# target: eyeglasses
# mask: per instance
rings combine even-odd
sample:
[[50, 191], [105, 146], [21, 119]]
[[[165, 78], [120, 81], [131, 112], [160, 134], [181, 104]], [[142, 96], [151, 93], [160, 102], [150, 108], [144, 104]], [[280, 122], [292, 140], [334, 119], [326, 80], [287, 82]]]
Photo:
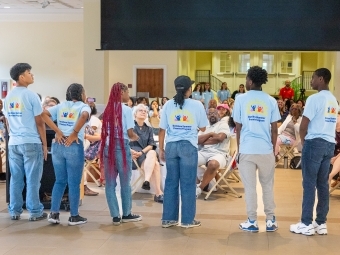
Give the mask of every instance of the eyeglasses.
[[144, 113], [148, 113], [147, 112], [146, 110], [139, 109], [138, 112]]
[[291, 108], [291, 110], [298, 110], [298, 108]]

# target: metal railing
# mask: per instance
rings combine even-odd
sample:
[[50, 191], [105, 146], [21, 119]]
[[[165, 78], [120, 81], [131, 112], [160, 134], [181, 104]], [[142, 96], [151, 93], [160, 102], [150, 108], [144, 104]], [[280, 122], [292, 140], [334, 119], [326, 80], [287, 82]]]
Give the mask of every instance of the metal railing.
[[211, 89], [217, 92], [219, 90], [220, 90], [222, 83], [222, 81], [216, 77], [212, 75], [211, 74], [211, 79], [210, 86], [211, 84]]

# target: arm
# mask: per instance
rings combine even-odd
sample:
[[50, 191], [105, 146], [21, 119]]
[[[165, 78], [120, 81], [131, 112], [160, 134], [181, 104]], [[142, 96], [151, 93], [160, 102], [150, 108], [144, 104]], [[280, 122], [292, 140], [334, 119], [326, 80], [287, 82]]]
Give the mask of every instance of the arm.
[[242, 127], [242, 124], [235, 122], [236, 126], [236, 131], [237, 147], [237, 151], [239, 152], [240, 136], [241, 131]]
[[35, 116], [35, 120], [38, 132], [40, 136], [42, 142], [44, 157], [45, 160], [47, 160], [47, 148], [46, 131], [45, 124], [43, 120], [41, 115], [37, 115], [39, 116]]
[[89, 118], [89, 114], [87, 111], [83, 111], [77, 121], [73, 129], [73, 131], [70, 135], [65, 141], [64, 143], [66, 147], [70, 146], [75, 140], [78, 144], [78, 134], [80, 130], [85, 124], [86, 122]]
[[310, 121], [307, 117], [303, 116], [302, 119], [300, 126], [300, 131], [299, 129], [300, 133], [301, 144], [303, 147], [303, 145], [305, 138], [306, 134], [307, 136], [308, 125]]
[[93, 142], [100, 141], [101, 139], [101, 135], [99, 134], [90, 135], [85, 133], [85, 137], [84, 138], [91, 142]]
[[277, 140], [278, 130], [277, 126], [277, 122], [272, 122], [271, 125], [271, 138], [273, 146], [273, 153], [275, 153], [275, 148]]
[[45, 109], [41, 115], [41, 116], [44, 121], [52, 130], [56, 132], [56, 138], [55, 138], [58, 143], [63, 144], [65, 139], [64, 140], [64, 136], [62, 132], [56, 125], [53, 121], [52, 121], [50, 112], [46, 110]]
[[198, 136], [198, 144], [201, 145], [211, 137], [212, 137], [213, 133], [211, 132], [212, 133], [203, 134]]
[[137, 141], [139, 138], [137, 134], [133, 131], [133, 128], [127, 130], [128, 136], [129, 137], [131, 141]]
[[217, 134], [213, 134], [213, 136], [208, 139], [208, 140], [204, 142], [204, 145], [209, 145], [218, 144], [222, 142], [223, 142], [223, 140], [227, 138], [227, 135], [224, 133], [219, 133]]
[[159, 134], [159, 154], [160, 158], [164, 163], [165, 161], [164, 146], [165, 130], [161, 128], [160, 127]]

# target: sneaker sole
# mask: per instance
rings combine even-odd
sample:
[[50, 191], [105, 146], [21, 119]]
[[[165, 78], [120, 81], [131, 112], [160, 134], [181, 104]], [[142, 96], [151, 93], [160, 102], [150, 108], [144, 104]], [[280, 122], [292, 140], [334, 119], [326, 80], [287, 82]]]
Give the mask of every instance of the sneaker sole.
[[191, 228], [198, 227], [202, 225], [200, 224], [196, 225], [181, 225], [182, 228], [187, 228], [185, 229]]
[[134, 219], [127, 219], [123, 220], [122, 218], [122, 223], [135, 222], [141, 221], [142, 219], [142, 217]]
[[297, 232], [290, 230], [290, 232], [297, 234], [303, 234], [301, 235], [311, 236], [315, 235], [315, 233], [311, 234], [312, 233], [307, 233]]
[[240, 226], [239, 225], [239, 229], [247, 232], [255, 233], [259, 232], [258, 228], [257, 230], [253, 229], [255, 230], [249, 229], [245, 229]]
[[274, 232], [278, 230], [278, 227], [274, 228], [276, 229], [272, 228], [266, 229], [266, 232]]
[[77, 222], [68, 222], [68, 225], [72, 226], [79, 225], [87, 223], [87, 221], [79, 221]]
[[113, 222], [114, 227], [115, 226], [117, 226], [121, 225], [121, 222]]
[[168, 228], [173, 226], [177, 226], [178, 224], [179, 223], [176, 223], [172, 224], [162, 225], [162, 228]]
[[60, 220], [50, 219], [48, 219], [48, 222], [54, 224], [59, 224], [60, 222]]
[[36, 217], [38, 218], [29, 218], [29, 221], [39, 221], [47, 219], [47, 217], [40, 217], [42, 218]]

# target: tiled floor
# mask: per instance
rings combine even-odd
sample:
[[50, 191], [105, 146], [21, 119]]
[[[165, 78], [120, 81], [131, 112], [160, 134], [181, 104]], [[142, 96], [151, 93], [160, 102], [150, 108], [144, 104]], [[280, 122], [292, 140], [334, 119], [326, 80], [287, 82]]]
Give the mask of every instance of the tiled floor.
[[[152, 195], [148, 194], [134, 194], [133, 199], [133, 212], [143, 214], [143, 221], [136, 223], [126, 223], [119, 226], [113, 226], [108, 210], [103, 189], [90, 185], [93, 189], [99, 191], [100, 195], [96, 197], [85, 197], [83, 204], [80, 208], [81, 215], [88, 218], [88, 224], [70, 227], [67, 224], [68, 212], [61, 212], [62, 225], [50, 225], [47, 221], [31, 222], [27, 220], [29, 214], [23, 213], [21, 221], [11, 221], [6, 211], [5, 194], [5, 184], [0, 184], [0, 254], [60, 254], [65, 255], [72, 254], [140, 254], [177, 254], [270, 254], [338, 254], [340, 233], [340, 190], [336, 190], [332, 195], [330, 201], [331, 205], [328, 222], [329, 235], [325, 236], [317, 236], [309, 237], [289, 233], [289, 225], [298, 221], [301, 210], [301, 170], [294, 170], [276, 169], [275, 195], [277, 207], [276, 214], [280, 229], [274, 233], [266, 233], [262, 203], [259, 203], [259, 217], [260, 233], [246, 233], [238, 230], [238, 224], [246, 219], [244, 200], [220, 193], [214, 193], [208, 201], [204, 201], [202, 195], [197, 201], [197, 219], [202, 221], [202, 227], [186, 230], [179, 227], [164, 229], [160, 227], [162, 205], [153, 202]], [[231, 184], [238, 192], [243, 193], [242, 183]], [[259, 200], [261, 200], [261, 194], [259, 189]]]

